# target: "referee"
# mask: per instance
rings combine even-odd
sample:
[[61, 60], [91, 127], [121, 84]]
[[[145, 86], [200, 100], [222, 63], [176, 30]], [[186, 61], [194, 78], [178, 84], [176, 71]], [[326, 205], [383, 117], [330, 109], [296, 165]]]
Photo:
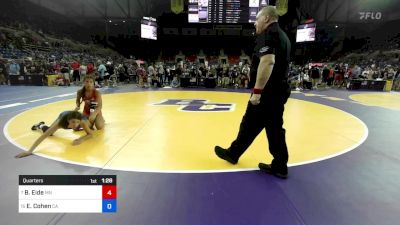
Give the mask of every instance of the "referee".
[[288, 177], [288, 171], [287, 167], [288, 157], [288, 152], [285, 137], [285, 129], [283, 129], [283, 120], [284, 106], [290, 94], [290, 88], [288, 84], [288, 74], [290, 51], [290, 42], [287, 36], [278, 24], [278, 13], [274, 6], [266, 6], [257, 15], [255, 25], [257, 37], [256, 44], [252, 58], [249, 87], [252, 87], [252, 93], [236, 139], [232, 143], [229, 149], [224, 149], [218, 146], [215, 147], [215, 152], [218, 157], [227, 161], [233, 164], [237, 163], [240, 157], [247, 149], [260, 132], [265, 128], [269, 144], [269, 150], [273, 157], [271, 164], [258, 163], [260, 170], [284, 179]]

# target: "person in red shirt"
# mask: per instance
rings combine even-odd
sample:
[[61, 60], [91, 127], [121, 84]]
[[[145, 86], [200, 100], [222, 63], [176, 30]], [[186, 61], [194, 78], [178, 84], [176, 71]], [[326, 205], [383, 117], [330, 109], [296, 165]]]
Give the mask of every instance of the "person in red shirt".
[[332, 68], [330, 68], [327, 82], [327, 85], [330, 86], [333, 84], [334, 76], [334, 69]]
[[61, 73], [61, 67], [59, 63], [54, 63], [53, 68], [55, 74], [57, 74]]
[[93, 74], [95, 71], [93, 63], [89, 63], [88, 65], [87, 63], [87, 75], [93, 75]]
[[345, 76], [346, 79], [352, 79], [352, 68], [348, 68], [347, 72]]
[[341, 67], [337, 67], [339, 68], [335, 71], [334, 80], [334, 81], [333, 85], [339, 88], [343, 86], [344, 82], [344, 79], [345, 69]]

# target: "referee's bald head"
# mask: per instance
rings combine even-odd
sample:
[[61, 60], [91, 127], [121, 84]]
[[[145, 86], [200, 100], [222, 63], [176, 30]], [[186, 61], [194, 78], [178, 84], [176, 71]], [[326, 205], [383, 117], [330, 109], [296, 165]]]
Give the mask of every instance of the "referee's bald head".
[[267, 16], [274, 20], [278, 20], [279, 16], [277, 10], [275, 6], [267, 6], [263, 8], [262, 8], [260, 12], [259, 10], [258, 16]]

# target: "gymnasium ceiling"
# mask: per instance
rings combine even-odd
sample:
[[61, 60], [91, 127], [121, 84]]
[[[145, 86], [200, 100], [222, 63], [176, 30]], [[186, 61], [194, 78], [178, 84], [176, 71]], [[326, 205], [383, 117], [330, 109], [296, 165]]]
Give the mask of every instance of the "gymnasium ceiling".
[[[298, 14], [304, 15], [308, 15], [313, 18], [318, 22], [337, 23], [354, 23], [385, 22], [400, 19], [400, 0], [305, 0], [288, 0], [290, 7], [297, 7]], [[164, 12], [170, 12], [170, 0], [27, 0], [63, 15], [71, 17], [76, 19], [83, 18], [87, 20], [96, 19], [113, 19], [115, 20], [138, 19], [144, 16], [156, 17], [160, 15]], [[365, 19], [361, 19], [361, 13], [370, 12], [376, 17], [377, 14], [381, 14], [379, 20], [370, 18]], [[275, 2], [275, 0], [270, 0], [270, 2]]]
[[156, 17], [160, 15], [164, 12], [170, 10], [170, 0], [28, 0], [31, 2], [49, 9], [60, 14], [76, 18], [93, 19], [113, 19], [117, 20], [132, 19], [137, 19], [146, 16]]

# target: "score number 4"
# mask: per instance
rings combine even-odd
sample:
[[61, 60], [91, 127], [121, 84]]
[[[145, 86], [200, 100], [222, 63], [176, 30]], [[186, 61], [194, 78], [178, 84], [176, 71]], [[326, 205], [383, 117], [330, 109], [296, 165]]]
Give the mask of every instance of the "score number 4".
[[117, 194], [116, 191], [116, 186], [114, 185], [103, 185], [102, 191], [103, 193], [103, 199], [116, 199]]

